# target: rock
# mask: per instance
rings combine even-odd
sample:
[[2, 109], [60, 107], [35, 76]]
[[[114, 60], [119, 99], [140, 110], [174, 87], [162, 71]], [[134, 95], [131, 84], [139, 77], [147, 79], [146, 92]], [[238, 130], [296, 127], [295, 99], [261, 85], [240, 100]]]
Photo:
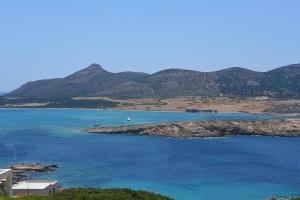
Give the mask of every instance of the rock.
[[184, 111], [194, 113], [200, 112], [211, 113], [217, 113], [218, 111], [217, 110], [209, 109], [204, 109], [192, 108], [188, 108]]
[[11, 166], [12, 171], [13, 170], [22, 171], [29, 171], [40, 172], [55, 171], [56, 167], [57, 168], [59, 167], [56, 165], [46, 165], [38, 163], [36, 164], [18, 164]]
[[233, 135], [254, 135], [277, 136], [300, 136], [300, 121], [299, 117], [294, 119], [278, 119], [256, 120], [246, 120], [224, 121], [203, 121], [181, 122], [166, 123], [145, 125], [136, 125], [116, 127], [111, 127], [95, 128], [84, 131], [88, 133], [109, 134], [128, 134], [151, 135], [155, 135], [173, 137], [187, 138], [202, 137], [217, 137]]
[[196, 108], [188, 108], [184, 111], [194, 113], [200, 112], [200, 110]]
[[39, 172], [39, 173], [55, 171], [58, 167], [57, 165], [47, 165], [39, 163], [34, 164], [30, 164], [28, 163], [26, 164], [16, 164], [11, 166], [11, 168], [13, 171], [13, 183], [15, 184], [25, 180], [27, 180], [30, 178], [31, 174], [32, 173]]

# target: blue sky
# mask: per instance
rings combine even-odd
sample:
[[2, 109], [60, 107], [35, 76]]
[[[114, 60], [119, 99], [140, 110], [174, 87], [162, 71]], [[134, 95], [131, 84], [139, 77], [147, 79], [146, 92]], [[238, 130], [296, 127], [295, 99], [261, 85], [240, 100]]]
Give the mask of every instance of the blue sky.
[[53, 0], [49, 1], [31, 0], [22, 1], [12, 0], [6, 1], [0, 0], [0, 64], [1, 68], [0, 79], [0, 91], [6, 91], [11, 90], [30, 80], [58, 77], [63, 77], [92, 63], [98, 63], [111, 72], [126, 71], [142, 71], [151, 73], [166, 68], [187, 68], [202, 71], [212, 71], [228, 67], [239, 66], [255, 70], [264, 71], [287, 64], [300, 62], [300, 11], [300, 0], [180, 0], [125, 0], [109, 0], [105, 1], [81, 0]]

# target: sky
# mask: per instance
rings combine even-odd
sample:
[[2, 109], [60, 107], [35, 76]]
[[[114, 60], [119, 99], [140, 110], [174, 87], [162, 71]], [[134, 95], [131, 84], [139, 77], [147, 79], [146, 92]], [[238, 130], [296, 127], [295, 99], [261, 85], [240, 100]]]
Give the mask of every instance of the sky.
[[177, 68], [192, 69], [202, 71], [213, 71], [229, 67], [237, 66], [259, 71], [265, 71], [289, 64], [300, 62], [300, 0], [169, 0], [71, 0], [50, 0], [46, 1], [34, 0], [0, 0], [0, 91], [10, 91], [31, 80], [62, 77], [81, 69], [93, 63], [97, 63], [107, 70], [112, 72], [129, 71], [139, 71], [151, 73], [168, 68]]

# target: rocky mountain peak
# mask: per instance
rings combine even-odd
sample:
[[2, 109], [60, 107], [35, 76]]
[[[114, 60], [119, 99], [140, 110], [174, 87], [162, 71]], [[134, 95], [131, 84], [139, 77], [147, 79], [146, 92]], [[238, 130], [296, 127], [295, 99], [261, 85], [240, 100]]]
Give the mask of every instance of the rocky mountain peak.
[[94, 63], [90, 65], [82, 70], [80, 71], [89, 71], [104, 72], [108, 72], [104, 69], [103, 69], [101, 65], [99, 64]]
[[96, 64], [92, 64], [87, 67], [66, 77], [68, 79], [85, 79], [89, 79], [96, 76], [107, 73], [109, 73], [109, 72], [105, 70], [100, 66], [102, 65]]

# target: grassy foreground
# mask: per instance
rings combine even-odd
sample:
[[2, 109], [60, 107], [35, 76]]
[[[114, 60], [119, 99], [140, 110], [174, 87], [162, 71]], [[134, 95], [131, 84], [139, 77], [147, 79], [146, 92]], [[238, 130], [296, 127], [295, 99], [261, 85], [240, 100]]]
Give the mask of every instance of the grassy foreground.
[[172, 200], [171, 198], [167, 197], [157, 194], [149, 192], [142, 191], [138, 191], [127, 189], [93, 189], [80, 188], [76, 189], [67, 189], [53, 195], [45, 196], [33, 196], [14, 198], [4, 197], [0, 197], [0, 200]]

